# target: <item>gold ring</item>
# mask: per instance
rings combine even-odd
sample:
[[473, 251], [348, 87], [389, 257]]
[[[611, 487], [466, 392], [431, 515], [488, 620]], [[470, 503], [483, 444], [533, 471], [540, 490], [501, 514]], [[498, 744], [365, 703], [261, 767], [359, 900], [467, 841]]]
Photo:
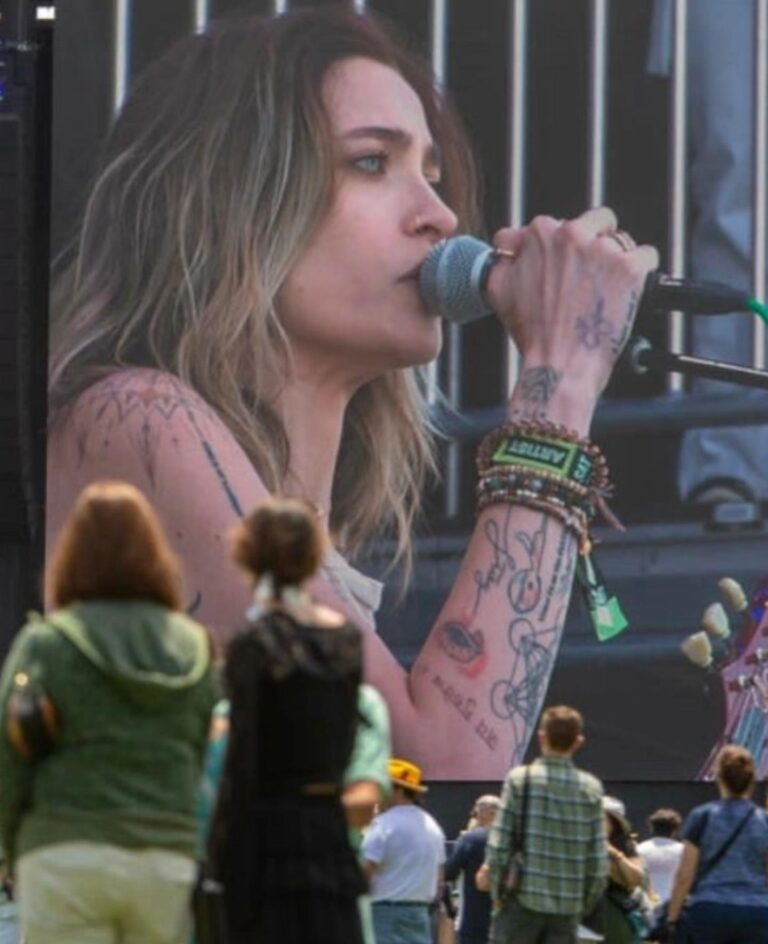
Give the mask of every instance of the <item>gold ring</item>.
[[498, 248], [494, 248], [492, 251], [493, 256], [496, 258], [501, 258], [501, 257], [514, 261], [518, 255], [517, 251]]
[[618, 229], [600, 235], [611, 239], [625, 252], [630, 252], [637, 247], [636, 242], [628, 232], [622, 229]]

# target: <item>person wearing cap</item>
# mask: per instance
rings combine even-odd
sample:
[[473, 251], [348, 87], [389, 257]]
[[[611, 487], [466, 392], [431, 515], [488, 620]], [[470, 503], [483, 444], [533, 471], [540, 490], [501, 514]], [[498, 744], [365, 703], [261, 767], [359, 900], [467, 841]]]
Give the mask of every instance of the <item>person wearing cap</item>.
[[[601, 783], [594, 776], [575, 767], [572, 757], [584, 742], [582, 715], [566, 705], [547, 708], [542, 715], [538, 732], [540, 756], [529, 765], [513, 767], [505, 779], [500, 808], [490, 829], [484, 863], [476, 876], [477, 886], [489, 889], [493, 903], [490, 942], [494, 944], [569, 944], [576, 941], [579, 918], [593, 909], [603, 890], [607, 869]], [[514, 865], [522, 859], [522, 867], [514, 881]]]
[[377, 944], [431, 944], [432, 938], [429, 910], [442, 883], [443, 865], [445, 861], [445, 835], [435, 819], [421, 807], [419, 799], [428, 789], [423, 785], [421, 768], [405, 759], [391, 759], [388, 766], [392, 790], [386, 809], [374, 819], [364, 838], [362, 852], [365, 870], [370, 880], [374, 925]]
[[445, 866], [445, 881], [454, 881], [462, 873], [462, 903], [457, 944], [486, 944], [489, 935], [491, 906], [490, 894], [477, 888], [474, 877], [484, 860], [489, 828], [500, 806], [500, 797], [491, 794], [481, 796], [476, 800], [472, 812], [472, 821], [476, 824], [460, 836]]

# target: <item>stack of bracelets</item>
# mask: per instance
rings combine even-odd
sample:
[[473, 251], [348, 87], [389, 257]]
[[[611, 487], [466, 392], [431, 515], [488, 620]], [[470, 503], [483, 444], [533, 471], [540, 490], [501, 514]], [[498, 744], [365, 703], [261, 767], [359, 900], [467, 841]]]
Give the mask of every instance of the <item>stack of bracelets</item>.
[[483, 439], [477, 453], [478, 484], [477, 489], [478, 511], [494, 504], [516, 504], [541, 511], [558, 519], [577, 537], [582, 554], [590, 552], [589, 527], [598, 509], [605, 510], [605, 499], [610, 492], [609, 475], [606, 460], [597, 446], [563, 427], [549, 422], [511, 422], [494, 430]]

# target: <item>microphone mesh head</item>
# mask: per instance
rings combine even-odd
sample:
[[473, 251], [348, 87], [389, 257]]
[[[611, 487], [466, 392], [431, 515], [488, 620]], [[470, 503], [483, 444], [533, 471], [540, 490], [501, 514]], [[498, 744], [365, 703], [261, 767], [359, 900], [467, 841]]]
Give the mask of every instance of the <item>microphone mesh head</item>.
[[487, 265], [491, 262], [492, 249], [485, 242], [470, 236], [461, 236], [439, 242], [432, 250], [423, 263], [419, 275], [421, 292], [429, 309], [456, 323], [465, 323], [492, 314], [482, 295], [482, 277]]

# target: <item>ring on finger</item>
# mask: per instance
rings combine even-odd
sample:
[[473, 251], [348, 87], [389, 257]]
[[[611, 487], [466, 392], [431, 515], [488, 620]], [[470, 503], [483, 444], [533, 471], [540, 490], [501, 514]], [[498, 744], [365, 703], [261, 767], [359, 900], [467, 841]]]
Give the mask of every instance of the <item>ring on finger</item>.
[[617, 229], [601, 235], [612, 240], [620, 247], [623, 252], [630, 252], [638, 247], [636, 242], [628, 232], [622, 229]]

